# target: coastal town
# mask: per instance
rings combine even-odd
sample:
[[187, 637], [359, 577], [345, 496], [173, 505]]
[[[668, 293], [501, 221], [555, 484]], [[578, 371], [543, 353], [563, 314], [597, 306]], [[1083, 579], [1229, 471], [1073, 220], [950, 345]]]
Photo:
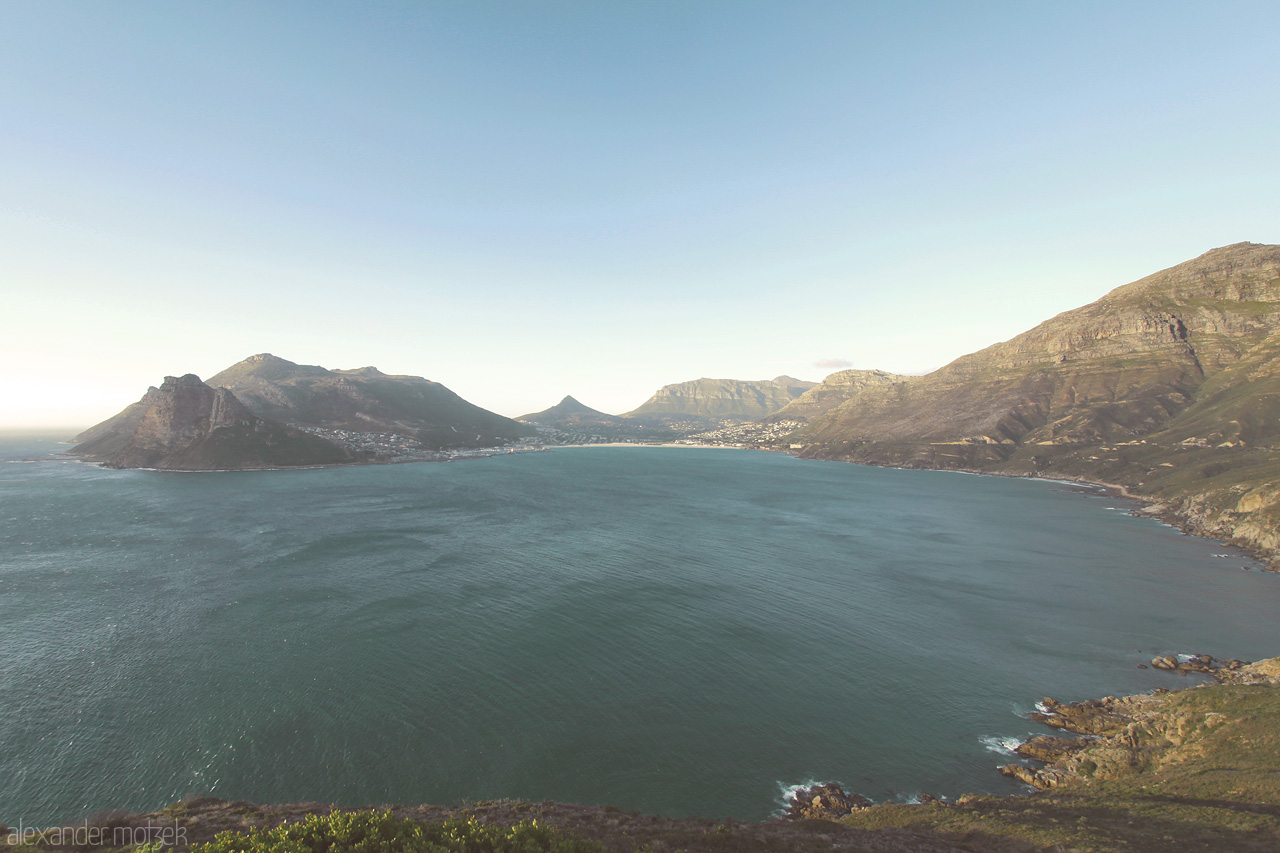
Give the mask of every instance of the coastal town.
[[784, 421], [765, 423], [732, 419], [705, 419], [669, 420], [659, 428], [619, 428], [596, 425], [589, 428], [565, 428], [537, 425], [535, 436], [526, 436], [500, 446], [440, 449], [426, 447], [414, 438], [397, 433], [380, 433], [324, 428], [295, 424], [297, 429], [322, 438], [380, 462], [397, 463], [481, 458], [510, 453], [539, 451], [554, 447], [613, 444], [656, 445], [670, 444], [696, 446], [753, 448], [785, 446], [784, 439], [804, 424], [798, 421]]
[[544, 450], [543, 444], [534, 439], [525, 438], [508, 445], [496, 447], [434, 449], [423, 446], [417, 439], [396, 433], [375, 433], [297, 425], [297, 429], [328, 440], [340, 446], [369, 457], [378, 462], [389, 463], [400, 463], [434, 461], [450, 461], [473, 458], [483, 458], [503, 454]]

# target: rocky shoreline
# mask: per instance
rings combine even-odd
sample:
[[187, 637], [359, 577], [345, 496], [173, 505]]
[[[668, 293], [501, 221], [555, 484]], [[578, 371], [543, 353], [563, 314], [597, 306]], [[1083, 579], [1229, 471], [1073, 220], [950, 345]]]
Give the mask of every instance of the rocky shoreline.
[[[840, 460], [832, 458], [821, 461], [844, 461], [856, 464], [912, 470], [952, 471], [979, 475], [1031, 479], [1072, 484], [1102, 490], [1116, 498], [1132, 501], [1139, 505], [1132, 514], [1158, 520], [1187, 534], [1214, 540], [1243, 551], [1260, 563], [1265, 570], [1280, 573], [1280, 530], [1260, 529], [1244, 531], [1240, 529], [1231, 511], [1212, 507], [1211, 495], [1195, 494], [1176, 502], [1162, 502], [1153, 497], [1131, 491], [1129, 487], [1068, 474], [1048, 472], [1026, 473], [964, 467], [917, 467], [883, 464], [870, 461]], [[778, 449], [784, 453], [802, 458], [810, 458], [791, 451]]]
[[[1032, 796], [967, 795], [948, 801], [925, 795], [913, 804], [876, 804], [831, 782], [796, 791], [783, 815], [763, 822], [644, 815], [610, 806], [500, 800], [449, 806], [389, 806], [349, 810], [318, 802], [265, 806], [200, 796], [146, 814], [100, 813], [82, 821], [104, 839], [162, 830], [179, 851], [211, 840], [220, 832], [246, 833], [333, 812], [381, 811], [414, 821], [472, 820], [505, 827], [531, 820], [612, 851], [872, 851], [903, 853], [1095, 851], [1280, 850], [1280, 780], [1275, 771], [1280, 753], [1280, 733], [1274, 725], [1280, 701], [1280, 657], [1252, 663], [1200, 655], [1158, 656], [1149, 665], [1156, 669], [1213, 679], [1185, 689], [1065, 703], [1046, 697], [1030, 717], [1055, 732], [1029, 738], [1016, 752], [1033, 764], [1009, 764], [999, 771], [1039, 790]], [[45, 838], [37, 848], [89, 850], [120, 848], [120, 844], [68, 845]], [[11, 827], [0, 831], [0, 850], [31, 850], [30, 841], [15, 843]]]
[[[1210, 713], [1197, 720], [1171, 711], [1166, 697], [1173, 692], [1163, 687], [1154, 693], [1062, 703], [1048, 696], [1037, 705], [1040, 710], [1029, 715], [1032, 720], [1075, 736], [1045, 735], [1034, 736], [1014, 750], [1018, 755], [1043, 765], [1038, 768], [1017, 763], [1001, 766], [998, 772], [1044, 791], [1080, 779], [1113, 778], [1150, 768], [1161, 750], [1183, 745], [1201, 727], [1209, 730], [1228, 721], [1223, 714]], [[1185, 675], [1194, 672], [1212, 677], [1218, 684], [1280, 686], [1280, 657], [1253, 663], [1230, 659], [1221, 662], [1205, 654], [1154, 657], [1151, 667]]]

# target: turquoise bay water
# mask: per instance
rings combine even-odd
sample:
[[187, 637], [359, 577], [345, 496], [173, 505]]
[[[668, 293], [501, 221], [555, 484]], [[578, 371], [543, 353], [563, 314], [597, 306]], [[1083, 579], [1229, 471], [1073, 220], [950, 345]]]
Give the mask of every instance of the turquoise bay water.
[[105, 470], [48, 456], [62, 448], [50, 441], [8, 440], [0, 449], [0, 591], [0, 821], [40, 824], [110, 808], [155, 808], [192, 793], [258, 801], [316, 800], [354, 805], [516, 798], [596, 803], [674, 815], [763, 818], [777, 810], [784, 785], [833, 779], [876, 800], [1019, 789], [993, 771], [1004, 760], [983, 742], [1037, 730], [1020, 716], [1045, 694], [1067, 699], [1182, 685], [1181, 678], [1136, 668], [1156, 653], [1192, 651], [1247, 658], [1276, 655], [1274, 614], [1280, 601], [1280, 579], [1224, 547], [1127, 514], [1125, 504], [1062, 484], [812, 462], [754, 452], [644, 448], [567, 449], [465, 462], [279, 472], [184, 474]]

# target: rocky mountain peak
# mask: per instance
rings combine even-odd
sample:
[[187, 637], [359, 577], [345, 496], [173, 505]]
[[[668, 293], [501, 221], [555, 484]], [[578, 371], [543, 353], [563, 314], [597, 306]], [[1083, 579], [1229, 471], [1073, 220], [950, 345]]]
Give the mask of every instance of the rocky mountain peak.
[[133, 468], [140, 467], [185, 470], [207, 470], [323, 464], [352, 461], [353, 454], [329, 442], [252, 414], [229, 389], [209, 386], [193, 373], [177, 377], [167, 375], [159, 388], [151, 387], [143, 398], [115, 417], [87, 431], [72, 452], [111, 467]]
[[159, 390], [169, 392], [173, 392], [181, 388], [204, 388], [208, 387], [196, 374], [186, 374], [180, 377], [170, 376], [165, 376]]

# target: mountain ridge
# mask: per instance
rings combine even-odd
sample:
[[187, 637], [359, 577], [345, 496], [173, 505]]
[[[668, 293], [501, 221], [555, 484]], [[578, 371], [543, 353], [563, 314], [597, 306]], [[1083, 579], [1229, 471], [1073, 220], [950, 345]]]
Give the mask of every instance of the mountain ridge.
[[655, 415], [672, 415], [711, 418], [734, 417], [749, 419], [763, 418], [777, 411], [818, 384], [783, 375], [767, 380], [744, 380], [704, 378], [663, 386], [643, 404], [630, 412], [625, 413], [624, 417], [637, 417]]
[[862, 388], [788, 437], [804, 457], [911, 467], [945, 468], [1071, 478], [1117, 484], [1193, 529], [1275, 556], [1280, 550], [1274, 530], [1280, 526], [1280, 445], [1280, 373], [1275, 356], [1280, 352], [1280, 246], [1237, 242], [1117, 288], [1092, 303], [1061, 313], [1013, 338], [959, 358], [928, 375]]
[[433, 449], [503, 445], [531, 433], [529, 429], [515, 421], [471, 404], [441, 384], [418, 376], [386, 374], [371, 366], [347, 370], [333, 370], [313, 365], [300, 365], [268, 353], [261, 353], [240, 361], [208, 379], [210, 385], [231, 389], [249, 409], [260, 416], [285, 423], [327, 429], [403, 435]]

